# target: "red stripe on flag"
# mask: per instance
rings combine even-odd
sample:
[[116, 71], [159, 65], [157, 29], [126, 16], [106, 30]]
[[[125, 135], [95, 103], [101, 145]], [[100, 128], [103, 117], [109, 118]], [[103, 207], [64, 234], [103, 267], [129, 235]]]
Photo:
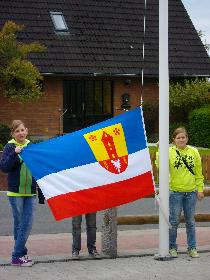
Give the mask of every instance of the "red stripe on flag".
[[95, 212], [101, 210], [107, 209], [134, 201], [138, 199], [149, 195], [154, 193], [154, 188], [153, 184], [152, 175], [150, 171], [141, 175], [122, 181], [98, 187], [91, 188], [84, 190], [64, 194], [49, 198], [47, 201], [56, 220], [60, 220], [87, 213]]

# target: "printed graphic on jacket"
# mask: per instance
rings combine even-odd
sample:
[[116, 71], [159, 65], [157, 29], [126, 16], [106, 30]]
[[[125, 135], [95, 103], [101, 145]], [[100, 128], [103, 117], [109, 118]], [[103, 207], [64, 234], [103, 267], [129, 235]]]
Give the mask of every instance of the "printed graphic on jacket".
[[177, 154], [176, 159], [174, 163], [174, 168], [175, 168], [179, 169], [177, 168], [184, 166], [182, 165], [186, 166], [185, 165], [183, 161], [182, 158], [184, 158], [184, 159], [187, 163], [190, 168], [193, 169], [194, 167], [194, 160], [193, 156], [183, 155], [181, 157], [178, 155]]

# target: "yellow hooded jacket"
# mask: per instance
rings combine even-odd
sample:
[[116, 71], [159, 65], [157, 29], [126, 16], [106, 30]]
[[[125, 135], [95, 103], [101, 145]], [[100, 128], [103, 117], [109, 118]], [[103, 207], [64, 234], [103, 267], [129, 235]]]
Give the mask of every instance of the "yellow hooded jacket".
[[[169, 149], [169, 170], [170, 174], [169, 179], [169, 187], [171, 191], [184, 192], [190, 192], [194, 191], [203, 192], [204, 180], [202, 173], [202, 167], [200, 155], [196, 148], [188, 145], [183, 149], [179, 149], [175, 146], [171, 146]], [[184, 158], [188, 165], [193, 171], [194, 175], [188, 169], [182, 159]], [[156, 157], [156, 164], [159, 168], [159, 155], [157, 152]], [[180, 157], [177, 153], [176, 150], [178, 150], [180, 154]]]

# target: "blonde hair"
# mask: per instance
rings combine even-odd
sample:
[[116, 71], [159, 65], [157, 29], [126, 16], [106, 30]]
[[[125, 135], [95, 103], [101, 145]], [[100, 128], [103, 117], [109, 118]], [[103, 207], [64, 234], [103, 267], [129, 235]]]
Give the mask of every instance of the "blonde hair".
[[186, 129], [183, 127], [179, 127], [175, 129], [172, 135], [172, 140], [174, 140], [179, 133], [184, 133], [188, 139], [188, 134]]
[[24, 125], [23, 121], [19, 120], [13, 120], [10, 126], [11, 132], [11, 136], [13, 133], [21, 124], [25, 127], [25, 123]]

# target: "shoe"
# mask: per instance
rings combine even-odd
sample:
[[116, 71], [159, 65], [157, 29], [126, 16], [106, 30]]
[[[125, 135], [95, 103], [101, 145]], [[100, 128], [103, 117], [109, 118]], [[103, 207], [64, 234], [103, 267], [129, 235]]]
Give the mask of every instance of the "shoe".
[[32, 263], [33, 266], [34, 262], [28, 255], [24, 255], [24, 257], [27, 261]]
[[89, 256], [92, 258], [100, 258], [100, 255], [96, 249], [95, 249], [91, 251], [89, 251]]
[[72, 259], [75, 260], [79, 260], [80, 256], [79, 258], [79, 252], [77, 251], [73, 251], [72, 254]]
[[31, 267], [32, 266], [32, 262], [27, 260], [28, 259], [25, 259], [24, 255], [23, 257], [14, 259], [12, 260], [11, 265], [14, 266], [29, 267]]
[[170, 256], [173, 258], [177, 258], [178, 257], [177, 250], [175, 248], [171, 248], [169, 251]]
[[189, 250], [188, 251], [188, 255], [193, 258], [199, 258], [200, 257], [199, 254], [198, 254], [196, 249], [194, 248]]

